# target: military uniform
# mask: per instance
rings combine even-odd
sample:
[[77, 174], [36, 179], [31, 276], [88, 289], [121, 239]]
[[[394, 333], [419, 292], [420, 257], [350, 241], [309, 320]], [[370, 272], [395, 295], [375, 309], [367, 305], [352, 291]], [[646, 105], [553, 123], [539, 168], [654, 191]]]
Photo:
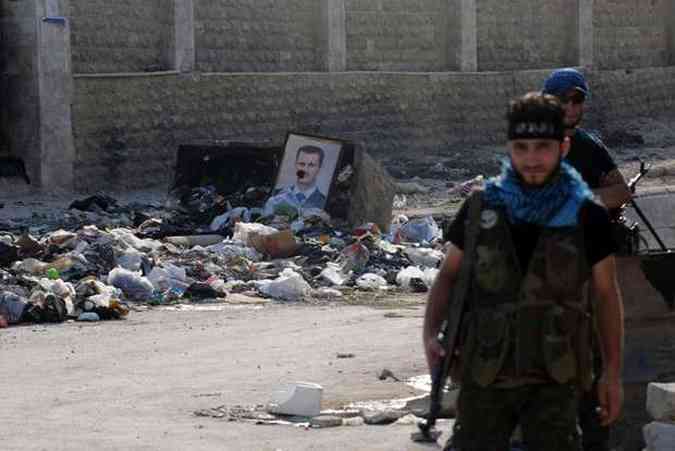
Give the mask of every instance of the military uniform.
[[[577, 450], [580, 442], [576, 427], [577, 406], [580, 389], [588, 390], [592, 379], [592, 354], [589, 342], [592, 325], [584, 289], [593, 263], [612, 252], [611, 243], [599, 244], [602, 248], [587, 252], [588, 233], [596, 237], [610, 222], [603, 207], [589, 201], [578, 213], [585, 218], [577, 227], [549, 228], [510, 224], [502, 211], [483, 205], [481, 212], [480, 226], [473, 258], [474, 265], [470, 287], [470, 310], [464, 323], [462, 353], [462, 386], [458, 402], [459, 417], [456, 423], [452, 442], [454, 447], [462, 451], [500, 451], [508, 448], [509, 440], [517, 423], [522, 426], [524, 439], [530, 450]], [[451, 227], [449, 239], [462, 248], [464, 208]], [[595, 221], [599, 214], [605, 221]]]

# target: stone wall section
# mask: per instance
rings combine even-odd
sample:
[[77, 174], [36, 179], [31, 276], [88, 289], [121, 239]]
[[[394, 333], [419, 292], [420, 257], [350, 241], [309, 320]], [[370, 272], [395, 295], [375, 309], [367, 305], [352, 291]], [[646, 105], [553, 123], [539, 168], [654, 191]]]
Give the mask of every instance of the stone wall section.
[[598, 68], [606, 69], [664, 66], [669, 64], [668, 21], [672, 22], [674, 18], [668, 16], [669, 10], [668, 0], [594, 0], [595, 11], [594, 18], [595, 63]]
[[72, 30], [71, 42], [74, 73], [103, 73], [155, 71], [168, 69], [167, 50], [173, 35], [173, 25], [174, 17], [173, 0], [69, 0], [70, 8], [69, 14]]
[[347, 70], [422, 71], [437, 71], [446, 70], [446, 58], [443, 42], [446, 38], [447, 17], [448, 11], [447, 0], [345, 0], [346, 16]]
[[14, 153], [24, 159], [32, 181], [39, 178], [40, 159], [39, 128], [39, 103], [37, 73], [37, 27], [35, 19], [35, 2], [31, 0], [12, 1], [8, 0], [0, 0], [0, 151], [0, 155]]
[[[73, 110], [73, 129], [76, 152], [76, 189], [84, 191], [146, 187], [148, 183], [165, 184], [171, 177], [177, 146], [202, 139], [221, 139], [281, 145], [288, 130], [350, 139], [376, 157], [409, 156], [416, 153], [466, 152], [470, 158], [470, 145], [500, 143], [505, 139], [503, 118], [508, 100], [529, 90], [539, 89], [549, 70], [470, 74], [454, 73], [424, 74], [389, 73], [315, 74], [224, 74], [186, 76], [76, 77]], [[605, 71], [588, 73], [594, 96], [587, 124], [592, 127], [620, 118], [667, 113], [675, 106], [673, 97], [663, 94], [675, 91], [675, 68], [653, 68], [631, 71]]]
[[482, 71], [537, 69], [576, 65], [578, 51], [576, 31], [577, 27], [577, 12], [576, 1], [564, 0], [477, 0], [478, 69]]
[[221, 0], [195, 0], [195, 30], [196, 64], [198, 70], [206, 72], [294, 72], [317, 71], [320, 67], [321, 58], [319, 54], [320, 10], [320, 0], [285, 0], [263, 1]]

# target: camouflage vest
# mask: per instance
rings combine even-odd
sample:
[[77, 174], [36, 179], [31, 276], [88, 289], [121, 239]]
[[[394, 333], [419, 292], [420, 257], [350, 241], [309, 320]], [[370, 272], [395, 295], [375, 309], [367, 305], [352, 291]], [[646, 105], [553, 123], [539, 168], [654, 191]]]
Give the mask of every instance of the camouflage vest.
[[502, 212], [484, 208], [481, 212], [481, 222], [475, 250], [470, 295], [470, 312], [467, 319], [463, 351], [464, 363], [463, 378], [484, 386], [499, 382], [537, 381], [576, 382], [589, 389], [592, 376], [590, 337], [591, 324], [585, 292], [585, 284], [590, 276], [590, 269], [585, 255], [582, 228], [542, 228], [527, 268], [521, 268], [505, 216]]

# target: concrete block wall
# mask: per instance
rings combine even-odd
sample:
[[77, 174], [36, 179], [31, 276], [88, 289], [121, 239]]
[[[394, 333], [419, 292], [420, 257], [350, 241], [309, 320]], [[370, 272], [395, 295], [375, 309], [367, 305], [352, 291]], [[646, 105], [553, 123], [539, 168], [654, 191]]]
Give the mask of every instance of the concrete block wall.
[[[410, 74], [406, 73], [363, 73], [166, 75], [119, 77], [76, 77], [73, 104], [73, 130], [76, 151], [75, 176], [77, 190], [145, 188], [149, 183], [164, 184], [171, 178], [174, 154], [179, 145], [201, 139], [238, 140], [282, 144], [286, 131], [291, 130], [350, 139], [377, 157], [409, 156], [415, 153], [460, 153], [471, 159], [470, 144], [502, 143], [505, 138], [503, 118], [508, 100], [521, 93], [539, 88], [549, 70], [524, 72]], [[587, 74], [594, 89], [593, 107], [589, 115], [590, 126], [617, 118], [666, 113], [675, 106], [673, 96], [663, 96], [662, 92], [675, 90], [675, 68], [648, 69], [593, 72]], [[636, 98], [648, 100], [635, 103]], [[639, 79], [648, 83], [634, 83]]]
[[37, 73], [37, 25], [35, 16], [36, 5], [34, 0], [0, 0], [0, 149], [0, 153], [14, 154], [23, 157], [27, 165], [29, 174], [32, 180], [38, 180], [40, 163], [39, 132], [39, 103]]
[[669, 57], [668, 28], [674, 19], [670, 14], [670, 0], [650, 0], [646, 1], [634, 0], [594, 0], [594, 21], [595, 63], [598, 68], [606, 69], [662, 66], [669, 65]]
[[70, 5], [68, 13], [72, 28], [72, 50], [73, 72], [80, 73], [142, 72], [148, 70], [168, 69], [167, 50], [173, 35], [173, 0], [69, 0]]
[[346, 18], [347, 70], [423, 71], [441, 71], [447, 68], [445, 44], [448, 21], [448, 0], [345, 0]]
[[480, 70], [518, 70], [573, 66], [577, 65], [577, 11], [576, 2], [568, 0], [477, 0], [478, 66]]
[[196, 66], [198, 70], [206, 72], [300, 72], [320, 70], [319, 37], [321, 23], [319, 0], [277, 0], [273, 1], [207, 0], [195, 0], [195, 38]]

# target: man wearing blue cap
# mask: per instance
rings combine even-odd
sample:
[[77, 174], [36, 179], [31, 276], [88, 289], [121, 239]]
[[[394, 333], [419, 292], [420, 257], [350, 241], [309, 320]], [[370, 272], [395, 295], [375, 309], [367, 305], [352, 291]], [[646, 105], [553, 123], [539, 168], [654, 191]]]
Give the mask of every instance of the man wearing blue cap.
[[[619, 208], [631, 199], [631, 193], [622, 175], [611, 157], [605, 144], [597, 137], [579, 126], [583, 116], [585, 99], [589, 97], [590, 91], [584, 76], [574, 68], [555, 69], [545, 81], [543, 91], [559, 98], [565, 111], [565, 119], [566, 135], [570, 138], [571, 146], [565, 160], [579, 172], [595, 194], [609, 210]], [[582, 438], [584, 451], [609, 451], [609, 426], [602, 426], [595, 411], [598, 405], [594, 389], [582, 394], [579, 407], [579, 423], [583, 433]], [[599, 372], [601, 363], [596, 351], [595, 371]]]
[[623, 177], [609, 153], [605, 144], [597, 137], [579, 126], [583, 118], [585, 101], [590, 95], [590, 91], [584, 76], [577, 70], [573, 68], [565, 68], [556, 70], [545, 80], [543, 92], [558, 97], [563, 105], [565, 112], [565, 120], [566, 134], [570, 139], [570, 150], [565, 160], [576, 169], [607, 208], [611, 210], [620, 207], [631, 199], [631, 193]]

